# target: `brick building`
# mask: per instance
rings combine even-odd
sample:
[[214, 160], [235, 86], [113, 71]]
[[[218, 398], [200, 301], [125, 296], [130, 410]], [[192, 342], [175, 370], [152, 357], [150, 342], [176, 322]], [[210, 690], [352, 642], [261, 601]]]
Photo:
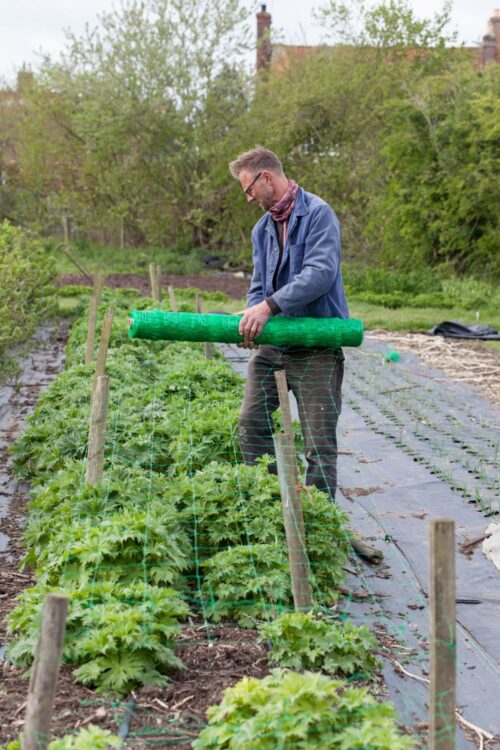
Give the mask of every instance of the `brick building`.
[[[277, 71], [286, 69], [292, 61], [299, 61], [319, 48], [315, 46], [303, 46], [279, 44], [271, 44], [271, 32], [272, 18], [264, 3], [257, 15], [257, 42], [256, 67], [258, 72], [269, 70]], [[487, 24], [487, 31], [478, 47], [471, 47], [459, 48], [468, 52], [479, 67], [483, 67], [489, 63], [495, 62], [500, 65], [500, 10], [496, 9]]]

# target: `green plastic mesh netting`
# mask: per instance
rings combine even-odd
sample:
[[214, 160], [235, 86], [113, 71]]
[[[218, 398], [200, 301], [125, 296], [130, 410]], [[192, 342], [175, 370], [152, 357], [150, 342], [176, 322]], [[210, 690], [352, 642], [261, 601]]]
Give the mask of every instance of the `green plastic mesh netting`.
[[[130, 317], [129, 337], [153, 340], [195, 341], [221, 343], [240, 343], [244, 338], [237, 332], [241, 315], [234, 315], [162, 312], [158, 310], [150, 311], [133, 310]], [[264, 344], [312, 347], [316, 346], [336, 348], [350, 346], [360, 346], [363, 339], [363, 325], [361, 320], [355, 319], [321, 318], [293, 318], [277, 317], [269, 320], [255, 343]]]

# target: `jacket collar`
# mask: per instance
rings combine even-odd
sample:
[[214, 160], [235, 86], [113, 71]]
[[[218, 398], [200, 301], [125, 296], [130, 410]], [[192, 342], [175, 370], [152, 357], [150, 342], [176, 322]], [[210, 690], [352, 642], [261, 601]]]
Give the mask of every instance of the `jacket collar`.
[[[308, 207], [305, 201], [304, 192], [303, 188], [299, 188], [296, 201], [295, 206], [290, 216], [289, 222], [289, 226], [292, 227], [294, 222], [294, 218], [297, 217], [306, 215], [309, 211]], [[266, 231], [270, 232], [274, 232], [274, 223], [271, 214], [267, 211], [267, 222], [265, 227]]]

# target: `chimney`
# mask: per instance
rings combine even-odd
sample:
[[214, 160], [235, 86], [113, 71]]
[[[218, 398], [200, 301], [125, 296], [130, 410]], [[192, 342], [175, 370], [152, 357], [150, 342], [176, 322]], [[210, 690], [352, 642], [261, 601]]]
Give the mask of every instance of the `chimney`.
[[494, 34], [487, 34], [483, 36], [482, 49], [482, 65], [484, 66], [490, 63], [495, 62], [496, 56], [496, 42]]
[[270, 66], [272, 52], [272, 48], [270, 39], [271, 23], [271, 14], [267, 12], [265, 4], [261, 4], [261, 11], [257, 13], [257, 50], [256, 65], [258, 73], [264, 72], [268, 70]]
[[20, 93], [25, 93], [30, 90], [33, 86], [34, 80], [34, 75], [30, 67], [28, 67], [24, 63], [22, 69], [18, 71], [17, 76], [17, 91]]
[[497, 62], [500, 62], [500, 9], [495, 9], [491, 18], [489, 19], [487, 29], [487, 36], [493, 36], [495, 40], [496, 56]]

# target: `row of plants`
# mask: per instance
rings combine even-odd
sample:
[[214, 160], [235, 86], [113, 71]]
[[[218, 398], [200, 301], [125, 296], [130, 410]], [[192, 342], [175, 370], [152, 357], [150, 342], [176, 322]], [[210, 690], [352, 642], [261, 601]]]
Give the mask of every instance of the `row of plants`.
[[5, 220], [0, 225], [0, 382], [7, 377], [11, 377], [19, 371], [12, 351], [13, 347], [19, 346], [30, 338], [42, 320], [54, 311], [55, 305], [51, 282], [55, 274], [53, 258], [45, 241], [27, 230], [14, 226]]
[[[73, 327], [67, 349], [67, 368], [41, 397], [24, 433], [13, 448], [16, 471], [31, 482], [32, 492], [25, 534], [27, 551], [23, 563], [36, 571], [36, 584], [23, 593], [8, 622], [13, 639], [8, 657], [18, 665], [28, 666], [33, 659], [43, 598], [50, 590], [65, 593], [70, 601], [63, 658], [76, 666], [75, 678], [99, 691], [121, 695], [142, 684], [165, 684], [169, 671], [184, 667], [175, 653], [176, 639], [188, 614], [213, 622], [228, 621], [244, 626], [262, 625], [261, 636], [270, 647], [270, 661], [293, 670], [319, 670], [338, 677], [370, 677], [376, 664], [369, 651], [376, 645], [367, 629], [302, 613], [290, 613], [292, 598], [278, 479], [268, 473], [267, 461], [253, 467], [242, 464], [236, 438], [237, 416], [242, 393], [242, 381], [221, 358], [205, 361], [200, 344], [128, 341], [126, 319], [133, 294], [105, 292], [101, 315], [112, 302], [117, 312], [107, 367], [112, 384], [103, 483], [93, 488], [84, 483], [92, 367], [83, 365], [87, 321], [82, 317]], [[310, 747], [356, 747], [346, 743], [355, 727], [367, 747], [394, 749], [411, 747], [407, 739], [398, 736], [391, 709], [368, 697], [365, 690], [319, 674], [276, 671], [263, 681], [244, 680], [226, 694], [222, 706], [211, 711], [209, 725], [194, 745], [198, 748], [249, 747]], [[345, 514], [315, 487], [301, 492], [316, 609], [324, 611], [337, 601], [349, 547]], [[260, 711], [275, 711], [271, 725]], [[150, 300], [133, 300], [134, 307], [149, 306]]]
[[403, 307], [418, 308], [432, 307], [439, 308], [461, 308], [464, 312], [488, 309], [496, 317], [496, 310], [500, 304], [500, 292], [497, 286], [486, 281], [473, 278], [459, 278], [448, 274], [438, 274], [430, 268], [424, 266], [407, 272], [402, 272], [385, 267], [364, 267], [347, 265], [342, 269], [348, 298], [395, 309]]

